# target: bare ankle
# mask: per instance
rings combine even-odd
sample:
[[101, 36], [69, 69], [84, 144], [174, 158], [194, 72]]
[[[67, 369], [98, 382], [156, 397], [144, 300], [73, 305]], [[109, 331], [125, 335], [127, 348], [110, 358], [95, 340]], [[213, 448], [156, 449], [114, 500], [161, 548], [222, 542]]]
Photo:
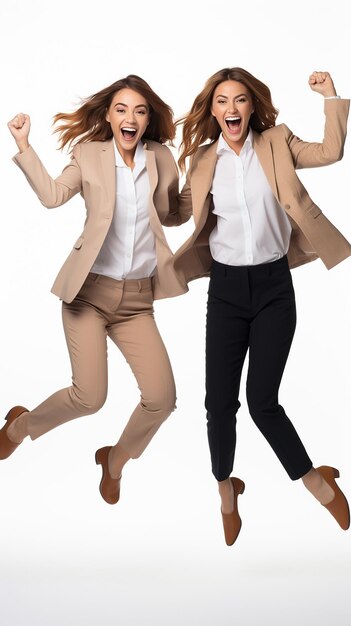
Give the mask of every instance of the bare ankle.
[[315, 468], [311, 468], [309, 472], [302, 477], [303, 484], [321, 504], [327, 504], [332, 501], [335, 495], [334, 491], [330, 485], [325, 481], [323, 477]]
[[7, 435], [9, 439], [15, 443], [21, 443], [26, 436], [28, 436], [27, 423], [27, 413], [23, 413], [15, 419], [9, 426], [7, 430]]
[[231, 486], [231, 482], [229, 476], [228, 478], [221, 481], [217, 481], [218, 489], [219, 493], [227, 493], [229, 489], [230, 491]]
[[129, 454], [119, 445], [121, 444], [117, 444], [112, 447], [109, 454], [108, 461], [109, 472], [112, 478], [116, 478], [117, 480], [121, 476], [124, 466], [130, 458]]
[[232, 483], [230, 477], [222, 481], [218, 481], [218, 487], [219, 493], [221, 500], [221, 507], [222, 513], [230, 513], [233, 511], [234, 501], [234, 492]]

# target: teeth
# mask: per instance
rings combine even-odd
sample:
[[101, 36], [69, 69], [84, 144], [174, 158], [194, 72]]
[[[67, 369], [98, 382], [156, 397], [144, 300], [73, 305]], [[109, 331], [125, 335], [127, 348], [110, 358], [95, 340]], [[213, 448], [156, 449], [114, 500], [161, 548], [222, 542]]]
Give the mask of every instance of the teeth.
[[136, 129], [134, 128], [124, 127], [123, 126], [122, 131], [135, 132], [136, 132]]
[[225, 120], [228, 121], [234, 121], [242, 119], [239, 117], [241, 116], [233, 116], [229, 117], [226, 117]]

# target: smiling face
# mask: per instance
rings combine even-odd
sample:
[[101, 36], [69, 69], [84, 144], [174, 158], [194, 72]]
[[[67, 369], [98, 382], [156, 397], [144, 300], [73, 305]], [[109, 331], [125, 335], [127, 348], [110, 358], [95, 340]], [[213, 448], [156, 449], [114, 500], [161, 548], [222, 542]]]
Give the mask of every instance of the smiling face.
[[251, 94], [248, 88], [241, 83], [233, 80], [228, 80], [219, 84], [214, 91], [212, 102], [211, 113], [216, 119], [221, 128], [224, 138], [229, 145], [238, 155], [247, 137], [250, 117], [254, 110], [252, 98]]
[[144, 134], [148, 125], [150, 119], [148, 103], [142, 95], [130, 88], [125, 88], [116, 92], [114, 95], [106, 115], [106, 120], [110, 123], [114, 138], [117, 148], [126, 164], [130, 166], [133, 160], [137, 144]]

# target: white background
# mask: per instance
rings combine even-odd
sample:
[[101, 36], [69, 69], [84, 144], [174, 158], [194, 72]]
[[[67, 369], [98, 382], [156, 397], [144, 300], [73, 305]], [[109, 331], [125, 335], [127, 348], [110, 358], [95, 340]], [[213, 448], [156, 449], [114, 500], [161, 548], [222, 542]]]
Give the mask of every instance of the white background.
[[[193, 283], [187, 296], [155, 303], [156, 316], [173, 364], [178, 393], [178, 409], [167, 421], [140, 460], [130, 463], [124, 472], [120, 504], [108, 506], [99, 495], [100, 470], [93, 461], [96, 448], [115, 442], [139, 396], [125, 361], [112, 345], [109, 356], [110, 387], [107, 403], [98, 414], [61, 427], [33, 443], [28, 440], [0, 468], [0, 619], [3, 626], [49, 626], [110, 623], [126, 626], [209, 626], [220, 624], [275, 626], [345, 626], [350, 623], [351, 534], [341, 531], [330, 515], [296, 482], [291, 482], [249, 417], [242, 385], [235, 473], [246, 481], [246, 493], [238, 500], [244, 527], [234, 548], [224, 546], [216, 484], [210, 472], [203, 405], [204, 385], [204, 331], [207, 279]], [[142, 1], [118, 2], [2, 0], [0, 12], [1, 78], [1, 148], [2, 198], [0, 215], [1, 301], [0, 349], [1, 411], [5, 414], [14, 403], [33, 408], [53, 391], [70, 384], [70, 369], [60, 319], [60, 303], [50, 292], [51, 283], [81, 229], [85, 214], [80, 196], [56, 211], [45, 211], [10, 158], [16, 149], [5, 123], [19, 110], [30, 113], [32, 121], [31, 141], [52, 175], [59, 174], [68, 156], [57, 151], [56, 138], [51, 135], [51, 118], [56, 112], [72, 110], [80, 100], [131, 72], [142, 75], [179, 116], [186, 112], [209, 75], [225, 66], [242, 66], [268, 84], [282, 120], [303, 139], [319, 142], [323, 135], [323, 100], [306, 85], [312, 70], [330, 70], [340, 96], [351, 96], [349, 57], [350, 28], [346, 15], [346, 0], [295, 2], [288, 5], [276, 0], [241, 2]], [[351, 496], [350, 435], [351, 259], [328, 272], [320, 260], [293, 271], [298, 308], [298, 328], [281, 390], [281, 399], [315, 463], [340, 467], [342, 489]], [[350, 183], [351, 147], [347, 141], [344, 160], [328, 168], [300, 172], [312, 198], [340, 230], [351, 240]], [[176, 250], [193, 228], [191, 223], [167, 233], [172, 248]]]

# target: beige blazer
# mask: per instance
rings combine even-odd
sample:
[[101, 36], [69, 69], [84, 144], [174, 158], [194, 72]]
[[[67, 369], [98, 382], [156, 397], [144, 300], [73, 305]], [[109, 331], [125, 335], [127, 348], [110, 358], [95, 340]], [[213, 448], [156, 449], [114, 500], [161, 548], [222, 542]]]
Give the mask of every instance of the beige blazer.
[[[85, 280], [101, 248], [109, 229], [115, 208], [116, 191], [115, 159], [112, 139], [105, 142], [98, 141], [78, 144], [74, 147], [71, 161], [57, 179], [52, 179], [32, 147], [14, 157], [14, 162], [20, 167], [42, 204], [48, 208], [59, 207], [79, 192], [85, 200], [86, 218], [82, 232], [74, 244], [72, 250], [61, 269], [52, 287], [52, 292], [67, 303], [72, 302]], [[169, 226], [178, 225], [190, 217], [180, 212], [177, 200], [178, 192], [178, 171], [170, 149], [152, 140], [144, 144], [147, 171], [149, 176], [150, 188], [149, 208], [150, 224], [155, 236], [157, 263], [157, 270], [153, 278], [154, 298], [163, 298], [178, 295], [188, 289], [173, 270], [173, 254], [167, 243], [162, 225]]]
[[[337, 99], [326, 99], [325, 110], [326, 119], [323, 143], [310, 143], [300, 140], [283, 124], [265, 131], [261, 134], [254, 132], [254, 148], [274, 194], [289, 218], [292, 226], [292, 231], [288, 255], [289, 264], [292, 268], [314, 260], [320, 257], [328, 270], [351, 255], [351, 245], [323, 214], [321, 210], [312, 200], [296, 174], [295, 169], [328, 165], [342, 158], [346, 134], [349, 100]], [[192, 159], [186, 181], [179, 198], [179, 210], [182, 215], [188, 214], [192, 203], [195, 226], [194, 232], [175, 254], [174, 265], [182, 283], [209, 274], [212, 261], [208, 242], [210, 233], [215, 225], [216, 219], [211, 210], [211, 188], [217, 157], [216, 151], [218, 141], [211, 144], [200, 147]]]

